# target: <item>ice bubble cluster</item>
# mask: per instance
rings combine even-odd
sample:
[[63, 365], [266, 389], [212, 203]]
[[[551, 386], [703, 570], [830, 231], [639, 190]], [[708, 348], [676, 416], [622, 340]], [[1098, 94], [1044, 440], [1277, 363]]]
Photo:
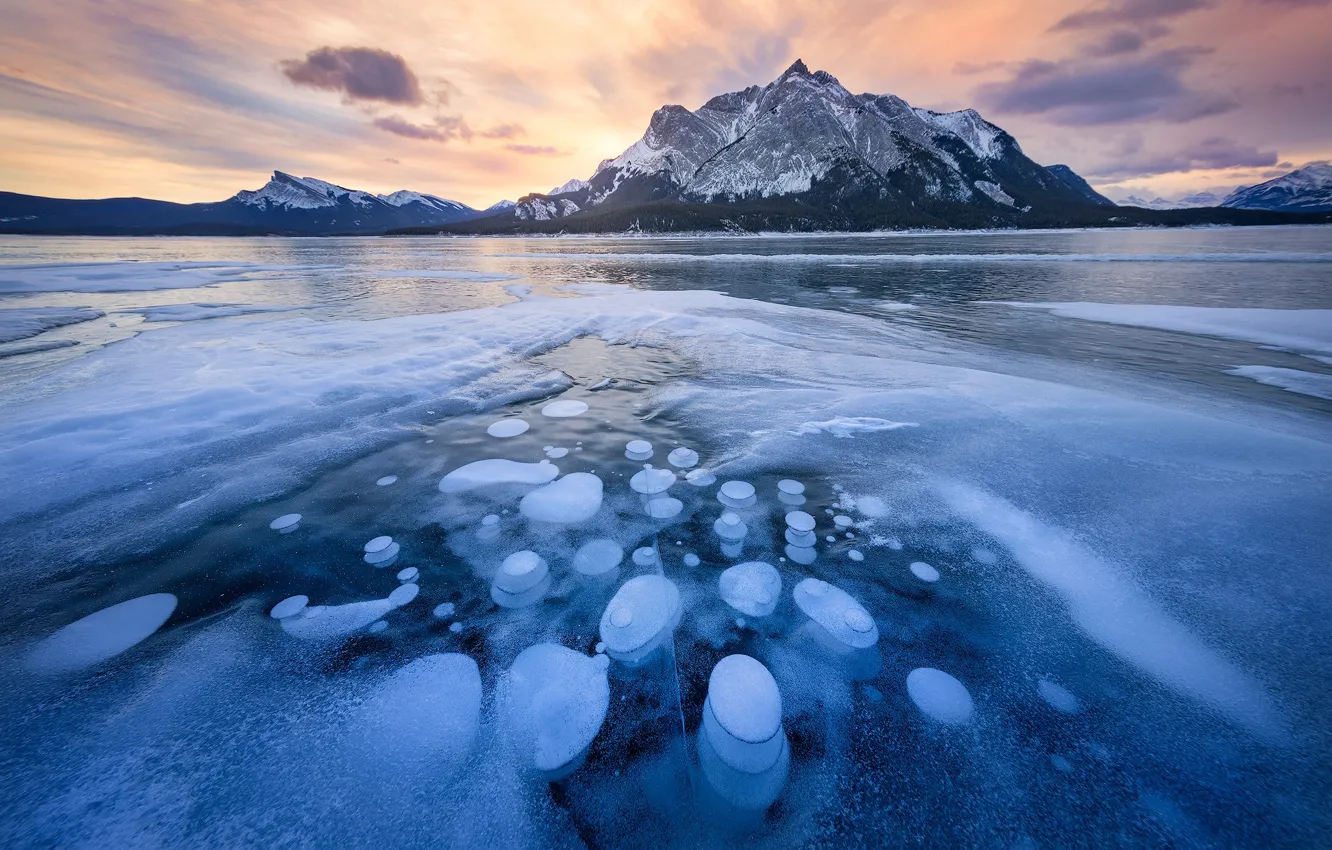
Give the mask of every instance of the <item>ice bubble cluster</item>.
[[124, 601], [99, 610], [63, 627], [34, 646], [25, 658], [29, 668], [42, 673], [59, 673], [91, 667], [123, 653], [152, 635], [164, 624], [174, 611], [178, 603], [177, 596], [167, 593], [156, 593]]
[[1081, 703], [1075, 695], [1060, 685], [1046, 678], [1041, 678], [1037, 684], [1037, 691], [1041, 698], [1054, 709], [1065, 714], [1078, 714], [1081, 709]]
[[529, 428], [529, 423], [522, 419], [516, 418], [505, 418], [497, 421], [488, 426], [487, 432], [490, 436], [498, 438], [511, 438], [525, 433]]
[[520, 512], [530, 519], [552, 523], [571, 524], [584, 522], [594, 516], [600, 509], [603, 497], [603, 482], [595, 475], [584, 472], [574, 472], [536, 489], [524, 496], [520, 504]]
[[297, 530], [302, 517], [300, 513], [291, 513], [280, 516], [272, 521], [269, 526], [271, 530], [276, 530], [283, 534], [291, 533]]
[[503, 607], [515, 608], [533, 604], [543, 598], [551, 583], [549, 566], [545, 559], [531, 550], [522, 550], [506, 557], [496, 574], [492, 583], [491, 594], [494, 601]]
[[397, 763], [404, 759], [428, 761], [432, 769], [449, 772], [459, 767], [474, 745], [478, 734], [482, 694], [482, 682], [477, 664], [468, 656], [455, 653], [426, 655], [411, 662], [392, 673], [373, 690], [359, 707], [359, 718], [367, 738], [378, 756]]
[[806, 503], [805, 486], [802, 482], [792, 479], [781, 479], [777, 485], [779, 501], [789, 506], [798, 507]]
[[573, 769], [601, 729], [609, 707], [610, 695], [608, 676], [609, 659], [604, 655], [587, 656], [558, 644], [542, 643], [527, 648], [514, 660], [504, 684], [503, 702], [515, 742], [521, 751], [530, 753], [531, 765], [543, 773], [561, 775]]
[[393, 475], [389, 475], [380, 478], [376, 481], [376, 485], [382, 487], [391, 485], [397, 482], [399, 476]]
[[877, 626], [874, 620], [860, 603], [843, 590], [820, 579], [806, 578], [796, 585], [793, 592], [794, 601], [803, 613], [820, 626], [840, 644], [853, 649], [864, 649], [876, 644], [879, 637]]
[[786, 528], [784, 535], [787, 542], [785, 549], [786, 554], [792, 561], [805, 565], [813, 563], [817, 556], [815, 548], [817, 537], [814, 531], [816, 522], [814, 517], [807, 512], [798, 510], [789, 512], [785, 516]]
[[774, 613], [781, 591], [781, 579], [776, 567], [764, 562], [752, 561], [736, 565], [722, 572], [718, 579], [720, 594], [730, 607], [746, 615], [761, 617]]
[[687, 447], [680, 447], [671, 451], [668, 455], [667, 459], [670, 464], [678, 468], [685, 469], [690, 469], [696, 466], [699, 461], [699, 456], [697, 452]]
[[651, 443], [647, 441], [635, 439], [628, 442], [625, 449], [625, 455], [628, 459], [638, 461], [645, 461], [649, 459], [653, 456], [654, 451]]
[[584, 402], [576, 400], [560, 399], [546, 405], [540, 410], [543, 416], [554, 418], [566, 418], [578, 416], [587, 411], [589, 406]]
[[591, 576], [604, 576], [617, 568], [624, 558], [624, 548], [614, 540], [602, 538], [589, 541], [581, 546], [574, 554], [572, 564], [575, 570], [582, 575]]
[[910, 570], [919, 580], [929, 583], [933, 583], [938, 581], [940, 577], [940, 573], [936, 568], [929, 564], [924, 562], [914, 562], [909, 565]]
[[724, 799], [739, 809], [765, 810], [780, 794], [789, 770], [790, 752], [782, 721], [782, 700], [776, 682], [763, 664], [748, 655], [724, 656], [710, 674], [699, 733], [699, 756], [704, 775], [711, 787]]
[[364, 561], [378, 568], [384, 568], [390, 566], [396, 559], [400, 551], [400, 545], [389, 536], [379, 536], [367, 542], [364, 546]]
[[953, 676], [934, 668], [916, 668], [907, 675], [907, 688], [909, 697], [923, 713], [937, 721], [948, 724], [964, 724], [970, 722], [974, 713], [974, 705], [971, 697], [965, 686]]
[[681, 604], [679, 591], [674, 583], [661, 575], [642, 575], [626, 581], [617, 591], [608, 604], [600, 620], [599, 634], [606, 647], [607, 655], [632, 666], [644, 660], [670, 638], [681, 617]]
[[723, 483], [719, 489], [717, 498], [725, 506], [738, 509], [753, 506], [757, 500], [754, 486], [744, 481], [733, 480]]
[[439, 484], [439, 490], [446, 493], [464, 491], [484, 486], [500, 484], [544, 484], [556, 479], [560, 469], [547, 461], [536, 463], [525, 463], [504, 459], [492, 459], [474, 461], [446, 474]]
[[[291, 636], [307, 641], [326, 641], [349, 634], [372, 624], [395, 609], [405, 606], [416, 598], [420, 589], [416, 583], [405, 583], [396, 588], [384, 599], [363, 601], [336, 606], [294, 606], [279, 619], [282, 629]], [[276, 606], [272, 615], [278, 615]]]

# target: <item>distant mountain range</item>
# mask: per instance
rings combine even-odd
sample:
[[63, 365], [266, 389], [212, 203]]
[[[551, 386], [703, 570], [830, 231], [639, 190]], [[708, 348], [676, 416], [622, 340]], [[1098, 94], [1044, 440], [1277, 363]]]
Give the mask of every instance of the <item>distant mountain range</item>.
[[354, 190], [311, 178], [298, 178], [276, 170], [269, 182], [257, 191], [243, 190], [227, 200], [212, 203], [182, 204], [136, 198], [93, 200], [66, 200], [0, 192], [0, 232], [113, 234], [122, 233], [205, 234], [374, 234], [397, 228], [450, 224], [502, 211], [513, 202], [501, 202], [485, 212], [458, 202], [406, 189], [382, 196]]
[[135, 198], [72, 201], [0, 192], [0, 232], [39, 233], [284, 234], [650, 232], [709, 230], [861, 230], [911, 227], [992, 228], [1217, 223], [1248, 224], [1331, 220], [1332, 167], [1314, 166], [1221, 199], [1206, 192], [1175, 202], [1130, 197], [1120, 206], [1101, 195], [1067, 165], [1042, 166], [1025, 155], [1015, 138], [971, 109], [942, 113], [914, 107], [895, 95], [852, 94], [827, 72], [811, 72], [799, 59], [771, 83], [717, 96], [694, 111], [672, 104], [655, 111], [644, 136], [617, 157], [603, 161], [587, 180], [572, 179], [546, 193], [535, 193], [478, 210], [455, 201], [407, 190], [379, 195], [275, 171], [267, 185], [212, 204], [179, 204]]

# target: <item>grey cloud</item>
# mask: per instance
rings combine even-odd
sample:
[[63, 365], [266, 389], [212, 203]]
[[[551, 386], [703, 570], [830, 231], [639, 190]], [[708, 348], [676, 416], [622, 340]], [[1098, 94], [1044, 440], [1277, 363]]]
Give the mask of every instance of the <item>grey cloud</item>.
[[1210, 6], [1209, 0], [1121, 0], [1117, 2], [1072, 13], [1059, 20], [1051, 30], [1074, 30], [1096, 28], [1107, 26], [1146, 25], [1192, 12]]
[[998, 113], [1044, 115], [1053, 123], [1071, 126], [1097, 125], [1136, 120], [1158, 120], [1184, 122], [1229, 111], [1239, 106], [1232, 98], [1191, 90], [1180, 78], [1203, 50], [1179, 49], [1144, 57], [1134, 57], [1116, 61], [1065, 60], [1060, 62], [1032, 60], [1022, 64], [1009, 80], [985, 84], [976, 89], [981, 104]]
[[1089, 170], [1088, 178], [1108, 182], [1112, 182], [1201, 169], [1252, 168], [1270, 168], [1278, 163], [1278, 153], [1220, 137], [1212, 137], [1173, 152], [1159, 153], [1137, 150], [1107, 165]]
[[[419, 81], [402, 57], [381, 49], [365, 47], [335, 47], [325, 46], [308, 52], [304, 59], [285, 60], [279, 64], [283, 74], [294, 83], [318, 89], [342, 92], [349, 101], [376, 101], [406, 105], [420, 105], [425, 99]], [[436, 97], [447, 98], [448, 89], [446, 84]]]
[[544, 146], [521, 144], [507, 144], [504, 149], [521, 154], [535, 156], [550, 156], [563, 155], [564, 152], [552, 146]]
[[376, 128], [407, 138], [429, 141], [445, 142], [458, 138], [466, 140], [472, 138], [473, 132], [462, 118], [447, 116], [435, 119], [431, 124], [416, 124], [396, 114], [375, 119], [372, 123]]
[[479, 132], [478, 135], [485, 138], [510, 139], [520, 136], [526, 135], [526, 130], [522, 125], [514, 123], [503, 123]]
[[1136, 52], [1144, 46], [1146, 40], [1139, 33], [1128, 30], [1113, 30], [1100, 40], [1089, 45], [1084, 50], [1090, 55], [1100, 57], [1107, 57]]

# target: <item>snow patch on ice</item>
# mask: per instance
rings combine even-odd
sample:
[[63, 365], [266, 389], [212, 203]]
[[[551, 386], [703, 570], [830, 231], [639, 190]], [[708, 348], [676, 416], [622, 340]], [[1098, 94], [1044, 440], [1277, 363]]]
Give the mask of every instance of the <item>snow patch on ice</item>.
[[791, 433], [800, 436], [826, 432], [837, 438], [850, 438], [860, 433], [870, 433], [912, 427], [919, 427], [919, 423], [909, 422], [897, 422], [874, 417], [850, 417], [840, 416], [829, 420], [802, 423]]
[[1227, 374], [1248, 378], [1261, 384], [1276, 387], [1291, 392], [1313, 397], [1332, 400], [1332, 375], [1287, 368], [1253, 365], [1248, 365], [1226, 370]]

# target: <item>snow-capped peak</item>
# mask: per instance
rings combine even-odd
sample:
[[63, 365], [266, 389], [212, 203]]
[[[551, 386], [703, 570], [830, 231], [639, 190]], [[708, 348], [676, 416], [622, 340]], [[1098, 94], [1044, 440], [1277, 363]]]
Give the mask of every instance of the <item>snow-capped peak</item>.
[[486, 208], [485, 212], [496, 212], [511, 209], [517, 206], [516, 202], [507, 199], [503, 199]]
[[[913, 111], [921, 118], [939, 129], [959, 137], [981, 160], [998, 160], [1005, 154], [1002, 142], [1007, 135], [1003, 130], [985, 120], [973, 109], [966, 109], [954, 112], [940, 113], [925, 109], [917, 108]], [[1020, 150], [1014, 140], [1012, 145]]]
[[399, 190], [387, 195], [378, 195], [377, 199], [396, 207], [400, 207], [413, 203], [418, 203], [430, 208], [444, 210], [457, 210], [462, 211], [469, 208], [458, 202], [423, 193], [407, 190]]
[[1274, 179], [1258, 185], [1236, 189], [1223, 200], [1222, 206], [1236, 208], [1296, 211], [1319, 211], [1332, 210], [1332, 163], [1323, 162], [1311, 164]]
[[243, 190], [235, 195], [233, 200], [249, 205], [261, 207], [284, 207], [290, 209], [313, 209], [336, 205], [344, 198], [360, 206], [370, 206], [380, 203], [379, 199], [369, 193], [349, 189], [314, 178], [298, 178], [280, 171], [275, 171], [267, 184], [257, 191]]
[[547, 195], [555, 195], [580, 191], [589, 188], [589, 183], [585, 180], [574, 178], [561, 185], [553, 188]]

